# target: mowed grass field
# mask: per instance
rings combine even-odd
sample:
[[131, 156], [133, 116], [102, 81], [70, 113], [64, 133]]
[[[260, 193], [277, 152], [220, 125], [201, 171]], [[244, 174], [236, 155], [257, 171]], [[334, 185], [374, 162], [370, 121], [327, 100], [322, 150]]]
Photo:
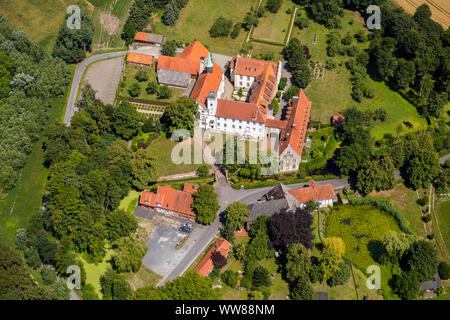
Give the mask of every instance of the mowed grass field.
[[[447, 249], [447, 253], [450, 252], [450, 199], [449, 197], [440, 200], [436, 205], [435, 215], [437, 215], [433, 221], [436, 221], [438, 225], [440, 233]], [[434, 228], [437, 226], [433, 226]], [[450, 263], [450, 261], [446, 262]]]
[[211, 38], [209, 34], [209, 30], [217, 18], [221, 16], [233, 21], [233, 23], [239, 22], [243, 22], [245, 15], [251, 8], [256, 6], [258, 0], [226, 0], [216, 1], [190, 0], [186, 7], [181, 10], [178, 21], [175, 26], [171, 27], [166, 26], [161, 22], [155, 20], [151, 23], [155, 25], [155, 33], [163, 34], [169, 39], [174, 39], [185, 42], [190, 42], [194, 40], [198, 40], [212, 52], [230, 55], [234, 55], [238, 53], [246, 34], [242, 28], [239, 35], [236, 39], [226, 38]]
[[380, 266], [382, 276], [381, 279], [381, 287], [384, 293], [384, 298], [395, 299], [396, 297], [388, 283], [392, 276], [392, 265], [380, 265], [378, 258], [382, 248], [382, 240], [386, 232], [391, 230], [399, 233], [400, 229], [394, 218], [388, 214], [378, 209], [371, 205], [341, 205], [333, 208], [326, 221], [326, 233], [327, 237], [339, 237], [343, 239], [345, 243], [345, 256], [358, 268], [365, 273], [369, 265], [376, 265]]
[[53, 47], [59, 30], [64, 18], [68, 6], [84, 2], [79, 0], [0, 0], [0, 11], [8, 20], [12, 24], [25, 33], [31, 41], [36, 42], [43, 46], [50, 53]]
[[[286, 35], [289, 31], [290, 21], [292, 14], [286, 14], [286, 9], [291, 8], [293, 12], [294, 5], [291, 0], [283, 0], [282, 6], [277, 13], [271, 13], [266, 10], [265, 16], [259, 19], [259, 24], [254, 30], [252, 36], [255, 39], [274, 41], [284, 43]], [[265, 1], [261, 5], [265, 5]]]
[[[14, 188], [7, 193], [0, 196], [0, 238], [9, 244], [14, 245], [17, 228], [28, 228], [28, 222], [32, 215], [42, 209], [42, 199], [45, 193], [45, 187], [49, 171], [44, 165], [44, 154], [42, 148], [42, 137], [34, 144], [33, 148]], [[52, 107], [49, 112], [49, 123], [62, 122], [70, 88], [70, 83], [66, 88], [65, 95], [53, 100], [51, 103]], [[75, 71], [75, 65], [70, 65], [71, 79]]]
[[93, 17], [95, 28], [95, 32], [93, 42], [94, 43], [93, 48], [95, 50], [99, 49], [123, 47], [124, 43], [121, 37], [122, 30], [128, 16], [128, 11], [134, 1], [135, 0], [90, 0], [90, 2], [95, 8], [93, 13]]
[[432, 19], [441, 24], [446, 30], [450, 25], [450, 2], [447, 0], [391, 0], [394, 4], [403, 8], [407, 12], [411, 14], [415, 12], [417, 7], [425, 3], [429, 6], [432, 13]]

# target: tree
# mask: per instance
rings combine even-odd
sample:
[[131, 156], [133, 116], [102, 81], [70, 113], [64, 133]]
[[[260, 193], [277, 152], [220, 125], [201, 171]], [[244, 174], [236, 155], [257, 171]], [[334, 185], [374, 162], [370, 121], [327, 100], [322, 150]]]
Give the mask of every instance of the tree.
[[246, 17], [245, 15], [243, 26], [246, 31], [249, 31], [252, 27], [256, 27], [258, 24], [259, 23], [258, 19], [259, 18], [254, 15], [250, 13], [247, 13]]
[[408, 268], [408, 270], [413, 271], [417, 274], [419, 281], [427, 281], [432, 279], [438, 270], [439, 261], [436, 250], [431, 243], [425, 240], [420, 240], [413, 243], [409, 249], [405, 256], [405, 262]]
[[233, 255], [238, 261], [243, 262], [247, 259], [246, 258], [247, 245], [243, 243], [241, 243], [234, 246], [233, 247]]
[[135, 135], [140, 124], [140, 119], [141, 117], [134, 106], [127, 102], [121, 101], [118, 106], [114, 108], [111, 117], [112, 126], [116, 134], [124, 138], [125, 139], [129, 139]]
[[178, 11], [175, 10], [169, 2], [165, 8], [164, 15], [163, 13], [162, 20], [164, 24], [169, 26], [173, 26], [176, 24], [178, 17]]
[[301, 209], [297, 209], [295, 213], [291, 212], [280, 212], [275, 214], [270, 217], [269, 230], [269, 235], [274, 246], [280, 248], [292, 243], [301, 243], [308, 249], [312, 249], [314, 236], [312, 233], [313, 229], [312, 227], [313, 217], [307, 212]]
[[399, 276], [394, 276], [394, 282], [393, 286], [394, 290], [401, 298], [405, 300], [409, 300], [413, 299], [417, 297], [420, 291], [419, 286], [419, 278], [416, 272], [406, 272]]
[[212, 288], [210, 283], [208, 279], [201, 277], [198, 273], [194, 272], [187, 272], [171, 282], [167, 282], [161, 289], [162, 293], [172, 300], [216, 300], [218, 297], [216, 293]]
[[305, 208], [308, 212], [312, 213], [313, 212], [317, 209], [318, 206], [317, 202], [311, 200], [307, 202]]
[[136, 77], [134, 78], [140, 82], [146, 81], [150, 78], [149, 77], [148, 73], [144, 70], [143, 69], [139, 69], [135, 76]]
[[152, 152], [150, 148], [141, 148], [132, 154], [131, 162], [133, 179], [132, 182], [133, 186], [137, 188], [138, 190], [142, 190], [148, 186], [152, 182], [157, 181], [157, 174], [156, 170], [155, 159]]
[[250, 212], [250, 211], [245, 203], [235, 201], [227, 207], [226, 212], [226, 224], [230, 226], [235, 230], [240, 230], [243, 226]]
[[376, 191], [391, 189], [394, 187], [395, 179], [395, 168], [394, 163], [390, 157], [382, 157], [378, 159], [375, 159], [366, 163], [366, 166], [360, 169], [357, 174], [357, 181], [356, 186], [358, 190], [362, 192], [362, 194], [367, 195], [374, 190], [378, 190]]
[[68, 287], [67, 286], [65, 279], [59, 279], [55, 282], [54, 282], [51, 288], [51, 293], [53, 301], [54, 300], [69, 300], [70, 298], [70, 291]]
[[414, 81], [416, 74], [416, 70], [414, 62], [403, 59], [399, 59], [398, 61], [397, 68], [394, 75], [394, 80], [398, 88], [406, 91], [409, 87]]
[[107, 214], [105, 218], [106, 236], [109, 241], [114, 242], [122, 237], [126, 237], [135, 232], [138, 226], [135, 217], [129, 214], [123, 210], [116, 210]]
[[169, 85], [162, 85], [164, 86], [160, 86], [159, 90], [158, 95], [157, 94], [158, 99], [169, 99], [172, 95], [172, 89], [167, 86]]
[[311, 266], [311, 262], [308, 253], [306, 249], [302, 244], [298, 243], [289, 244], [286, 248], [286, 257], [285, 255], [286, 262], [285, 267], [286, 273], [286, 277], [288, 281], [292, 282], [296, 281], [299, 277], [306, 277], [308, 273]]
[[205, 177], [209, 175], [209, 166], [207, 165], [201, 165], [197, 170], [197, 174], [201, 177]]
[[252, 276], [252, 280], [253, 288], [256, 289], [262, 286], [270, 287], [272, 284], [270, 279], [270, 275], [269, 271], [265, 268], [261, 266], [258, 266], [254, 271]]
[[227, 37], [230, 33], [232, 25], [233, 24], [231, 20], [228, 20], [222, 16], [221, 16], [217, 18], [212, 26], [209, 31], [210, 36], [214, 38], [221, 37]]
[[104, 300], [126, 300], [130, 298], [132, 294], [132, 290], [129, 284], [125, 279], [124, 276], [118, 274], [114, 271], [112, 269], [108, 269], [105, 274], [100, 277], [100, 282]]
[[450, 265], [446, 262], [445, 261], [441, 261], [439, 264], [438, 268], [438, 272], [440, 277], [442, 280], [446, 280], [450, 279]]
[[85, 300], [100, 300], [92, 284], [89, 283], [82, 286], [82, 299]]
[[351, 274], [351, 270], [349, 265], [345, 262], [341, 262], [339, 265], [339, 270], [338, 270], [327, 280], [327, 284], [331, 287], [345, 284], [349, 279]]
[[157, 94], [159, 90], [159, 86], [157, 82], [155, 81], [151, 81], [150, 83], [149, 81], [147, 88], [146, 86], [146, 90], [147, 94], [151, 95], [153, 94]]
[[169, 40], [165, 42], [162, 47], [162, 54], [168, 56], [175, 56], [176, 48], [177, 48], [177, 44], [175, 40]]
[[338, 1], [334, 0], [312, 0], [310, 6], [311, 13], [314, 19], [318, 22], [325, 25], [328, 28], [335, 28], [338, 26], [338, 22], [336, 20], [338, 15], [341, 10], [338, 5]]
[[135, 97], [139, 96], [141, 92], [141, 88], [139, 84], [140, 83], [133, 83], [128, 90], [130, 96]]
[[208, 185], [201, 185], [198, 191], [194, 194], [194, 198], [192, 206], [196, 214], [197, 220], [199, 223], [206, 224], [210, 224], [215, 220], [217, 216], [217, 212], [220, 207], [217, 200], [217, 196], [214, 192], [213, 186]]
[[393, 263], [399, 262], [403, 255], [410, 247], [414, 239], [411, 235], [409, 235], [402, 233], [397, 233], [393, 231], [388, 231], [383, 238], [383, 244], [387, 254]]
[[166, 107], [161, 121], [167, 125], [170, 133], [177, 129], [185, 129], [191, 132], [193, 131], [195, 114], [197, 113], [198, 109], [197, 103], [191, 99], [185, 96], [183, 96], [172, 102]]
[[44, 284], [48, 285], [53, 284], [56, 280], [57, 278], [55, 270], [50, 267], [48, 267], [44, 266], [41, 271], [41, 276], [44, 283]]
[[215, 268], [220, 269], [224, 267], [227, 263], [227, 259], [219, 252], [213, 252], [211, 258], [215, 267]]
[[267, 10], [272, 13], [277, 13], [281, 7], [283, 0], [267, 0], [266, 5]]
[[324, 247], [323, 247], [320, 258], [320, 263], [323, 275], [323, 279], [326, 280], [330, 279], [334, 274], [340, 270], [340, 264], [342, 261], [342, 257], [345, 252], [345, 244], [341, 238], [335, 237], [331, 237], [329, 238], [325, 238], [322, 242]]
[[221, 278], [224, 283], [232, 288], [236, 288], [238, 281], [240, 277], [239, 273], [235, 271], [231, 270], [226, 270], [223, 274], [222, 272]]
[[309, 20], [300, 13], [296, 16], [294, 24], [301, 30], [302, 30], [308, 27], [309, 25]]
[[140, 268], [142, 264], [142, 259], [146, 253], [148, 248], [144, 242], [140, 240], [133, 234], [125, 237], [120, 238], [115, 244], [115, 252], [112, 257], [113, 263], [118, 272], [137, 272]]
[[299, 277], [295, 285], [291, 292], [291, 297], [295, 300], [312, 300], [314, 291], [311, 285], [306, 277]]
[[236, 23], [233, 27], [232, 32], [231, 30], [230, 36], [232, 39], [236, 39], [239, 36], [241, 28], [242, 28], [242, 24], [238, 22], [239, 23]]

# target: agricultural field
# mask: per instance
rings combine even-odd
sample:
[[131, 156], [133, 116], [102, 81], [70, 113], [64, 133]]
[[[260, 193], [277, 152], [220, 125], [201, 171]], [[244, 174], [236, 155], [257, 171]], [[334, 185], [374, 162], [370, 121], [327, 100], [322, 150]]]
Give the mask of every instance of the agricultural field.
[[[264, 17], [260, 18], [258, 26], [254, 30], [252, 34], [252, 38], [255, 39], [271, 41], [282, 43], [284, 43], [290, 28], [291, 17], [293, 13], [294, 5], [291, 0], [283, 0], [283, 4], [277, 13], [271, 13], [268, 11], [266, 11]], [[285, 12], [289, 9], [293, 11], [289, 14]]]
[[439, 228], [438, 232], [440, 232], [440, 238], [443, 239], [447, 255], [442, 258], [445, 258], [449, 264], [450, 263], [448, 255], [450, 251], [450, 200], [447, 196], [447, 198], [439, 200], [435, 205], [434, 218], [432, 222], [437, 224], [437, 226], [432, 226], [435, 228]]
[[[233, 21], [232, 23], [243, 22], [246, 13], [250, 11], [251, 7], [255, 7], [258, 0], [228, 0], [214, 1], [190, 0], [186, 7], [181, 10], [179, 18], [175, 26], [171, 27], [165, 26], [159, 19], [154, 18], [152, 24], [155, 26], [154, 33], [163, 34], [169, 39], [173, 39], [185, 42], [191, 42], [194, 40], [198, 40], [210, 50], [215, 53], [219, 53], [229, 55], [234, 55], [238, 53], [244, 40], [246, 33], [242, 29], [237, 39], [225, 38], [211, 38], [209, 34], [209, 30], [218, 17], [222, 16]], [[163, 12], [156, 13], [161, 17]]]
[[66, 8], [71, 5], [84, 2], [85, 1], [62, 0], [36, 0], [32, 1], [26, 0], [2, 0], [0, 3], [0, 11], [8, 20], [12, 24], [25, 33], [31, 41], [38, 43], [48, 52], [51, 52], [61, 25], [64, 19], [66, 12]]
[[392, 276], [392, 265], [380, 265], [378, 261], [378, 258], [382, 249], [382, 240], [386, 232], [390, 231], [401, 232], [397, 223], [393, 217], [371, 205], [344, 205], [334, 207], [327, 216], [326, 225], [326, 233], [327, 237], [339, 237], [344, 240], [346, 248], [345, 256], [359, 269], [364, 273], [369, 265], [379, 265], [383, 276], [381, 278], [381, 287], [385, 298], [394, 299], [396, 297], [388, 283]]
[[[133, 99], [151, 102], [160, 102], [165, 103], [176, 100], [184, 94], [184, 89], [170, 87], [172, 92], [172, 96], [168, 99], [158, 99], [157, 94], [147, 94], [146, 90], [145, 90], [149, 83], [153, 81], [157, 82], [156, 61], [151, 68], [143, 68], [138, 66], [126, 65], [125, 68], [123, 77], [117, 91], [117, 96], [121, 98], [128, 99]], [[140, 88], [140, 94], [136, 97], [132, 97], [128, 91], [131, 87], [135, 83], [139, 84]], [[135, 78], [139, 70], [144, 70], [148, 75], [148, 80], [140, 82]]]
[[450, 25], [450, 2], [447, 0], [391, 0], [394, 4], [403, 8], [407, 12], [411, 14], [415, 12], [417, 7], [425, 3], [430, 7], [432, 14], [432, 19], [441, 24], [446, 30]]
[[93, 19], [95, 28], [95, 32], [93, 42], [93, 49], [95, 50], [109, 48], [114, 48], [123, 47], [124, 43], [120, 36], [125, 22], [128, 15], [128, 11], [134, 0], [90, 0], [90, 9], [94, 8], [93, 15]]

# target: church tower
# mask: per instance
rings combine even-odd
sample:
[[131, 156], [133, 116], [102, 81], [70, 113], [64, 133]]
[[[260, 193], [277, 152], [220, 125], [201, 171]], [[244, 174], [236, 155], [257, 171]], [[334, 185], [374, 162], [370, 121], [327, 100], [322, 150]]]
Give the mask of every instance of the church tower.
[[208, 51], [208, 55], [206, 63], [206, 69], [207, 73], [208, 73], [212, 74], [213, 72], [213, 66], [211, 56], [211, 55]]

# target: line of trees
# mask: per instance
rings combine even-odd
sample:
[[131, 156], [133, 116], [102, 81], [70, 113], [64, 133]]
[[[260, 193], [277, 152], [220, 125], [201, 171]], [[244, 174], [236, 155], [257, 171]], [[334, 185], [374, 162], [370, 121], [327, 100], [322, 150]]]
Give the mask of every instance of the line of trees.
[[152, 12], [155, 8], [154, 2], [151, 0], [135, 0], [129, 10], [129, 14], [127, 19], [124, 25], [123, 30], [121, 37], [125, 42], [126, 45], [130, 45], [134, 40], [136, 33], [143, 30], [150, 20], [149, 17]]
[[301, 88], [305, 88], [309, 83], [311, 79], [311, 71], [308, 60], [310, 58], [308, 55], [309, 49], [305, 46], [301, 44], [300, 40], [294, 37], [289, 42], [287, 46], [283, 49], [282, 53], [287, 62], [288, 69], [292, 75], [293, 80], [293, 84]]
[[62, 96], [69, 81], [70, 72], [64, 61], [48, 56], [42, 47], [28, 40], [25, 34], [9, 24], [6, 18], [0, 14], [0, 144], [0, 194], [14, 187], [17, 179], [32, 149], [32, 144], [38, 140], [41, 130], [48, 122], [49, 111], [55, 108], [55, 98]]
[[165, 9], [164, 13], [162, 17], [162, 22], [166, 25], [170, 26], [174, 26], [176, 23], [178, 19], [180, 11], [188, 4], [189, 0], [172, 0], [166, 4], [164, 8]]

